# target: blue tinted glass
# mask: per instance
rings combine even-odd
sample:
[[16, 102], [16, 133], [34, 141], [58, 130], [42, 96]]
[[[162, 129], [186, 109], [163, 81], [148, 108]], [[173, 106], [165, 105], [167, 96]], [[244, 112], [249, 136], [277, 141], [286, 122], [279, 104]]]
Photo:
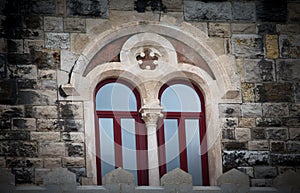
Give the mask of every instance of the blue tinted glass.
[[176, 168], [180, 168], [179, 148], [179, 144], [178, 139], [179, 141], [178, 134], [178, 124], [177, 119], [164, 119], [164, 130], [165, 140], [166, 158], [166, 162], [167, 172], [168, 172]]
[[135, 121], [134, 119], [124, 118], [121, 119], [122, 137], [122, 150], [123, 164], [123, 168], [133, 174], [135, 178], [135, 184], [137, 185], [138, 176], [137, 175], [137, 167], [136, 150]]
[[101, 168], [102, 176], [103, 176], [108, 173], [115, 169], [115, 157], [114, 142], [114, 138], [113, 119], [111, 118], [101, 118], [99, 119], [100, 137], [100, 152], [101, 164]]
[[186, 141], [187, 153], [188, 169], [188, 173], [192, 175], [193, 185], [198, 186], [202, 185], [202, 179], [201, 154], [200, 141], [199, 124], [199, 120], [197, 119], [186, 119], [185, 121]]
[[96, 110], [119, 111], [137, 111], [137, 103], [136, 98], [134, 94], [130, 88], [120, 83], [109, 83], [100, 88], [96, 96]]
[[173, 112], [201, 112], [201, 106], [200, 99], [198, 95], [194, 89], [186, 85], [182, 84], [177, 84], [170, 86], [166, 89], [164, 91], [161, 97], [161, 103], [164, 109], [164, 111]]

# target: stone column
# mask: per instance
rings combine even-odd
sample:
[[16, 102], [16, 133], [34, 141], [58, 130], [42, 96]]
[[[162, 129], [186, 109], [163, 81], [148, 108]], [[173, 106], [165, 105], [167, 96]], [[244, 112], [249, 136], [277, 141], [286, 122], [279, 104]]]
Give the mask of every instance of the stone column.
[[161, 112], [163, 108], [159, 105], [160, 104], [156, 102], [154, 103], [149, 103], [144, 105], [140, 110], [143, 119], [146, 125], [147, 130], [148, 150], [148, 157], [149, 177], [149, 185], [152, 186], [160, 186], [159, 170], [158, 151], [158, 145], [156, 132], [157, 128], [157, 123], [159, 119], [163, 116]]

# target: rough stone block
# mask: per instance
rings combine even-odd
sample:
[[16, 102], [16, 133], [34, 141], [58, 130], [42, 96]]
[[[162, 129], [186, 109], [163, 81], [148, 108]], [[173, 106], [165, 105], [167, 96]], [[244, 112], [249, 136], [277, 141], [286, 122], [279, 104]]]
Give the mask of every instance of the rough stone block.
[[[81, 183], [82, 179], [82, 178], [87, 176], [86, 168], [68, 168], [68, 170], [74, 173], [75, 173], [76, 177], [76, 180], [77, 184]], [[128, 191], [125, 191], [123, 188], [123, 192], [125, 193], [126, 192]]]
[[85, 19], [79, 18], [64, 18], [64, 31], [67, 32], [85, 32]]
[[248, 144], [248, 149], [251, 150], [256, 150], [260, 151], [269, 150], [269, 144], [267, 140], [258, 140], [254, 141], [249, 141]]
[[261, 117], [262, 115], [262, 107], [260, 103], [245, 103], [241, 105], [242, 116], [245, 117]]
[[299, 103], [300, 101], [300, 83], [296, 82], [295, 84], [294, 82], [294, 90], [295, 102]]
[[128, 11], [133, 11], [135, 6], [134, 7], [135, 0], [125, 0], [121, 1], [117, 0], [110, 0], [110, 10]]
[[64, 127], [64, 122], [63, 120], [55, 119], [37, 119], [37, 130], [40, 131], [63, 131]]
[[84, 123], [82, 119], [65, 119], [64, 130], [65, 131], [83, 131], [83, 129]]
[[57, 142], [60, 141], [60, 132], [31, 132], [30, 135], [30, 137], [32, 141], [45, 142], [49, 141], [53, 142]]
[[300, 66], [299, 68], [300, 60], [288, 59], [284, 59], [286, 60], [277, 60], [277, 80], [281, 82], [292, 81], [300, 81], [300, 75], [299, 77], [300, 71]]
[[239, 119], [239, 123], [238, 125], [239, 127], [250, 128], [255, 127], [255, 118], [245, 118], [243, 117]]
[[43, 16], [37, 15], [28, 15], [24, 17], [24, 22], [25, 28], [32, 29], [37, 29], [42, 30], [43, 28]]
[[58, 169], [54, 169], [50, 172], [44, 177], [44, 184], [47, 188], [49, 190], [52, 192], [60, 192], [58, 191], [67, 192], [76, 192], [76, 175], [65, 168], [56, 168]]
[[17, 104], [17, 99], [16, 95], [17, 91], [17, 84], [16, 80], [2, 80], [4, 81], [0, 81], [0, 103], [3, 104], [10, 104], [12, 105]]
[[231, 3], [229, 2], [207, 2], [207, 3], [200, 1], [184, 1], [184, 16], [185, 20], [190, 21], [208, 21], [206, 20], [215, 21], [225, 21], [232, 20], [232, 16]]
[[171, 12], [169, 11], [175, 11], [182, 12], [183, 10], [183, 1], [179, 0], [162, 0], [162, 3], [165, 7], [166, 5], [167, 11]]
[[231, 192], [229, 191], [240, 193], [244, 192], [248, 192], [250, 189], [250, 187], [249, 176], [236, 169], [233, 169], [225, 173], [217, 179], [217, 184], [222, 187], [222, 191], [227, 192]]
[[253, 167], [238, 167], [237, 169], [242, 172], [249, 176], [250, 177], [254, 177], [254, 171]]
[[37, 89], [37, 80], [33, 79], [18, 79], [17, 82], [18, 89], [22, 90], [25, 89]]
[[37, 157], [38, 150], [36, 142], [18, 141], [7, 141], [0, 143], [0, 153], [2, 148], [3, 152], [3, 154], [8, 156], [15, 157]]
[[268, 128], [266, 129], [267, 139], [278, 140], [287, 140], [288, 138], [288, 129], [286, 128]]
[[19, 130], [6, 131], [4, 130], [5, 131], [0, 130], [0, 140], [29, 140], [29, 131]]
[[133, 174], [121, 168], [118, 168], [107, 174], [103, 177], [103, 182], [104, 186], [108, 191], [113, 192], [120, 192], [120, 191], [125, 193], [130, 192], [134, 192], [135, 187], [134, 186], [134, 178]]
[[7, 157], [6, 160], [6, 164], [8, 168], [38, 168], [43, 167], [43, 163], [41, 158], [21, 158], [11, 157]]
[[30, 53], [30, 51], [35, 50], [42, 50], [44, 47], [44, 40], [29, 40], [25, 39], [24, 42], [24, 53]]
[[60, 63], [60, 52], [55, 50], [44, 49], [42, 50], [36, 50], [32, 51], [33, 63], [39, 68], [37, 69], [50, 70], [48, 69], [56, 70]]
[[285, 142], [279, 141], [271, 141], [270, 144], [270, 149], [271, 153], [284, 153], [285, 151]]
[[280, 34], [290, 35], [300, 33], [300, 24], [277, 24], [276, 27], [276, 31]]
[[11, 53], [7, 55], [7, 64], [12, 65], [29, 65], [33, 62], [32, 61], [31, 55], [26, 53], [27, 54]]
[[260, 1], [256, 1], [256, 17], [258, 21], [267, 22], [285, 22], [287, 18], [287, 7], [286, 0], [279, 0], [275, 2], [271, 0], [264, 0]]
[[64, 102], [59, 104], [59, 108], [60, 116], [63, 118], [70, 118], [68, 119], [77, 118], [83, 118], [83, 104], [80, 102]]
[[290, 22], [294, 22], [299, 24], [300, 20], [300, 5], [299, 0], [298, 2], [292, 3], [288, 3], [287, 7], [288, 11], [288, 21]]
[[79, 55], [86, 47], [91, 40], [89, 36], [85, 34], [76, 33], [72, 33], [71, 36], [71, 46], [72, 44], [71, 50], [72, 52]]
[[50, 80], [56, 80], [56, 76], [57, 72], [54, 70], [38, 70], [38, 79], [45, 80], [43, 79]]
[[233, 2], [232, 6], [233, 20], [235, 20], [242, 21], [240, 20], [247, 21], [254, 21], [256, 20], [255, 9], [255, 2], [250, 1], [246, 2], [248, 1], [244, 2]]
[[6, 78], [7, 76], [7, 66], [6, 55], [2, 54], [0, 54], [0, 78]]
[[85, 159], [81, 157], [63, 157], [62, 160], [63, 167], [78, 167], [80, 168], [85, 166]]
[[270, 160], [272, 164], [272, 165], [277, 166], [295, 166], [299, 164], [300, 160], [300, 154], [271, 154], [270, 156]]
[[9, 67], [10, 75], [9, 73], [10, 78], [28, 79], [37, 79], [37, 69], [35, 65], [20, 65], [16, 66], [11, 66]]
[[300, 140], [300, 128], [289, 128], [289, 136], [291, 140]]
[[246, 143], [242, 142], [237, 142], [234, 141], [230, 142], [223, 142], [223, 149], [226, 150], [246, 150]]
[[63, 32], [63, 18], [61, 17], [44, 17], [44, 31], [47, 32]]
[[85, 16], [94, 17], [107, 18], [108, 16], [109, 3], [108, 0], [77, 0], [75, 1], [71, 0], [67, 0], [67, 15], [70, 16]]
[[55, 106], [34, 106], [31, 108], [28, 107], [26, 110], [27, 112], [25, 113], [29, 116], [36, 118], [44, 118], [42, 119], [54, 118], [54, 119], [58, 117], [57, 107]]
[[219, 104], [219, 107], [220, 117], [239, 117], [240, 115], [240, 105], [238, 104]]
[[62, 167], [62, 159], [60, 158], [44, 158], [44, 167], [47, 168], [58, 168]]
[[56, 80], [51, 80], [43, 79], [45, 80], [40, 80], [39, 83], [39, 89], [44, 90], [49, 90], [56, 91], [58, 88]]
[[15, 176], [15, 180], [16, 184], [32, 184], [34, 181], [34, 175], [33, 168], [14, 168], [13, 167], [12, 172]]
[[275, 69], [273, 61], [271, 61], [263, 59], [262, 60], [256, 59], [245, 59], [244, 61], [245, 77], [245, 81], [250, 82], [264, 82], [273, 81], [275, 76]]
[[284, 117], [289, 116], [289, 105], [286, 103], [264, 103], [262, 104], [263, 110], [263, 116], [266, 117]]
[[300, 48], [299, 50], [300, 44], [300, 35], [280, 35], [279, 37], [280, 55], [283, 58], [300, 58]]
[[20, 4], [20, 12], [22, 13], [31, 15], [32, 14], [44, 14], [51, 15], [55, 14], [56, 11], [55, 2], [54, 0], [30, 0], [28, 1], [21, 1]]
[[254, 169], [254, 174], [255, 178], [273, 178], [277, 176], [277, 169], [276, 167], [264, 166], [255, 166]]
[[164, 175], [161, 179], [161, 184], [167, 192], [185, 192], [187, 193], [192, 191], [192, 176], [189, 174], [178, 168], [177, 168], [173, 170]]
[[256, 187], [271, 187], [273, 186], [272, 179], [251, 179], [251, 186]]
[[36, 168], [35, 171], [35, 184], [37, 185], [41, 185], [43, 184], [43, 180], [46, 175], [51, 171], [50, 169], [40, 168]]
[[24, 44], [23, 46], [23, 40], [13, 40], [9, 39], [11, 40], [7, 40], [7, 51], [10, 53], [23, 53]]
[[243, 102], [255, 102], [257, 100], [258, 96], [256, 94], [256, 85], [253, 83], [243, 83], [241, 84], [242, 94], [242, 98]]
[[57, 92], [56, 91], [46, 90], [27, 90], [25, 91], [19, 91], [18, 94], [18, 104], [27, 105], [55, 105], [56, 100], [57, 96]]
[[256, 28], [255, 24], [249, 23], [250, 24], [246, 23], [248, 24], [242, 23], [232, 23], [231, 26], [232, 34], [255, 34], [256, 32]]
[[209, 23], [209, 36], [222, 37], [230, 37], [231, 35], [231, 33], [230, 24], [224, 23]]
[[273, 118], [257, 118], [256, 121], [256, 126], [261, 127], [279, 127], [283, 125], [283, 120], [281, 118], [275, 117], [271, 117]]
[[70, 47], [70, 37], [69, 33], [46, 33], [45, 36], [45, 46], [46, 48], [55, 49], [69, 49]]
[[232, 41], [232, 53], [237, 56], [244, 57], [249, 57], [253, 58], [260, 57], [264, 55], [263, 48], [263, 40], [261, 36], [257, 35], [248, 35], [244, 34], [238, 35], [233, 34], [231, 39]]
[[293, 100], [293, 85], [289, 83], [266, 83], [258, 87], [258, 91], [260, 95], [259, 103], [260, 102], [292, 102]]
[[236, 128], [235, 131], [235, 138], [236, 140], [246, 142], [244, 141], [249, 141], [251, 137], [250, 138], [251, 133], [249, 128]]
[[272, 34], [276, 34], [276, 27], [275, 23], [261, 23], [257, 24], [257, 33], [260, 35]]
[[265, 37], [266, 47], [266, 57], [269, 58], [274, 59], [278, 58], [279, 54], [278, 37], [277, 35], [268, 35], [268, 33]]
[[288, 141], [286, 144], [286, 148], [288, 153], [299, 154], [300, 154], [300, 142], [298, 141]]
[[82, 143], [70, 143], [72, 144], [67, 144], [67, 152], [68, 156], [73, 157], [83, 157], [85, 155], [84, 144]]
[[266, 133], [265, 128], [261, 127], [257, 127], [255, 128], [251, 128], [251, 138], [255, 140], [259, 140], [266, 139]]
[[62, 135], [62, 140], [70, 142], [81, 143], [85, 142], [84, 141], [84, 133], [82, 132], [63, 132]]
[[65, 156], [65, 143], [59, 143], [61, 142], [54, 143], [50, 142], [52, 143], [39, 143], [39, 155], [43, 157], [50, 157]]

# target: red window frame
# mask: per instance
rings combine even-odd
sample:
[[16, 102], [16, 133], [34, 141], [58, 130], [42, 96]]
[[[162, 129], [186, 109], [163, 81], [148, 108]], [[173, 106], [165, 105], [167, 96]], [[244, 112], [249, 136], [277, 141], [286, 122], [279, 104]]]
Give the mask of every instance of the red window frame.
[[[99, 122], [99, 118], [112, 118], [114, 127], [114, 136], [115, 148], [115, 168], [122, 167], [123, 163], [122, 154], [122, 147], [121, 122], [121, 118], [135, 118], [136, 140], [136, 152], [137, 164], [138, 172], [137, 170], [138, 180], [138, 185], [149, 185], [148, 173], [148, 169], [147, 139], [147, 134], [146, 130], [145, 125], [138, 110], [140, 109], [141, 105], [141, 101], [140, 96], [138, 90], [129, 84], [125, 81], [120, 79], [108, 79], [97, 84], [94, 95], [95, 121], [95, 132], [96, 138], [95, 142], [96, 148], [96, 155], [97, 177], [97, 184], [102, 185], [101, 159], [100, 154], [100, 142], [99, 135], [100, 131]], [[137, 106], [137, 111], [106, 111], [96, 110], [96, 96], [99, 90], [105, 85], [110, 83], [120, 83], [130, 88], [134, 94], [136, 98]]]
[[157, 132], [158, 147], [159, 161], [159, 172], [161, 178], [167, 172], [166, 161], [165, 137], [164, 134], [164, 119], [177, 119], [178, 123], [178, 130], [180, 158], [180, 168], [188, 173], [188, 167], [186, 143], [185, 123], [185, 119], [199, 119], [199, 127], [200, 131], [199, 132], [200, 136], [201, 152], [206, 152], [201, 155], [202, 169], [202, 183], [205, 187], [209, 185], [208, 160], [206, 137], [205, 108], [204, 98], [199, 88], [189, 80], [173, 80], [163, 85], [159, 92], [159, 97], [160, 101], [163, 93], [168, 87], [177, 84], [181, 84], [192, 87], [196, 92], [200, 98], [201, 106], [201, 112], [169, 112], [163, 111], [163, 118], [159, 122], [159, 128]]

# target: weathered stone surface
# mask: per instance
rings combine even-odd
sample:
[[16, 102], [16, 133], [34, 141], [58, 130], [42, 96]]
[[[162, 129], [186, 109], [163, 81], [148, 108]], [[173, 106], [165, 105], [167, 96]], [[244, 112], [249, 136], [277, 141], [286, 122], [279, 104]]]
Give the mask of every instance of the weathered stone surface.
[[281, 141], [274, 141], [270, 142], [270, 149], [271, 153], [284, 153], [285, 151], [285, 143]]
[[223, 151], [223, 165], [224, 169], [222, 170], [228, 171], [228, 170], [233, 168], [245, 166], [260, 165], [268, 165], [269, 163], [269, 158], [270, 156], [268, 151]]
[[263, 103], [263, 116], [266, 117], [284, 117], [289, 115], [289, 105], [286, 103]]
[[255, 35], [244, 35], [246, 34], [239, 35], [233, 34], [231, 39], [232, 41], [232, 53], [237, 56], [244, 57], [249, 57], [253, 58], [260, 57], [264, 55], [263, 50], [263, 40], [261, 36]]
[[241, 105], [242, 116], [245, 117], [261, 117], [262, 115], [262, 107], [260, 103], [245, 103]]
[[60, 158], [44, 158], [44, 167], [47, 168], [57, 168], [62, 167], [62, 159]]
[[280, 54], [282, 58], [300, 58], [300, 35], [280, 35], [279, 38]]
[[295, 102], [299, 103], [300, 101], [300, 83], [296, 82], [295, 84], [294, 82], [294, 88]]
[[7, 40], [7, 51], [10, 53], [23, 53], [24, 44], [23, 46], [23, 40], [13, 40], [9, 39], [11, 40]]
[[272, 179], [251, 179], [251, 186], [256, 187], [271, 187], [273, 186]]
[[224, 23], [209, 23], [209, 36], [222, 37], [230, 37], [231, 35], [231, 33], [230, 24]]
[[29, 131], [20, 130], [4, 131], [0, 130], [0, 140], [29, 140]]
[[245, 1], [247, 2], [233, 2], [232, 5], [233, 20], [237, 20], [242, 21], [240, 20], [249, 21], [254, 21], [256, 20], [255, 9], [255, 2], [249, 1], [250, 2]]
[[52, 143], [39, 143], [39, 155], [42, 157], [50, 157], [65, 156], [65, 143], [60, 142], [54, 143], [50, 142]]
[[31, 50], [42, 50], [44, 47], [44, 40], [31, 40], [25, 39], [24, 42], [24, 53], [30, 53]]
[[42, 69], [46, 70], [51, 69], [56, 70], [60, 63], [60, 52], [55, 50], [44, 49], [42, 50], [35, 50], [31, 52], [32, 58], [33, 58], [33, 62], [36, 66], [37, 64], [38, 69]]
[[85, 19], [79, 18], [64, 18], [64, 31], [67, 32], [85, 32]]
[[55, 14], [56, 9], [55, 5], [55, 1], [53, 0], [29, 0], [29, 2], [27, 1], [21, 1], [20, 4], [20, 8], [21, 8], [20, 12], [26, 14]]
[[33, 142], [21, 141], [3, 141], [5, 142], [0, 142], [0, 152], [3, 152], [4, 155], [14, 157], [37, 157], [37, 153], [38, 149], [37, 147], [37, 143]]
[[78, 167], [80, 168], [85, 166], [85, 159], [81, 157], [63, 157], [62, 160], [63, 167]]
[[84, 123], [82, 119], [65, 119], [64, 131], [83, 131], [83, 124], [84, 126], [83, 122]]
[[225, 140], [234, 140], [235, 138], [235, 129], [222, 129], [222, 139]]
[[60, 116], [63, 118], [70, 118], [68, 119], [77, 118], [83, 118], [83, 106], [81, 102], [62, 102], [64, 103], [60, 103], [59, 108]]
[[8, 39], [35, 39], [35, 40], [39, 39], [39, 40], [44, 38], [44, 32], [42, 30], [24, 29], [17, 28], [13, 29], [5, 29], [3, 33], [3, 37], [7, 38]]
[[287, 172], [283, 174], [276, 177], [273, 181], [274, 181], [274, 185], [277, 189], [278, 191], [283, 192], [299, 192], [300, 188], [298, 179], [300, 178], [299, 172], [289, 171], [287, 171]]
[[35, 118], [41, 118], [45, 119], [52, 118], [57, 118], [58, 116], [57, 107], [55, 106], [35, 106], [31, 107], [27, 107], [26, 110], [26, 115]]
[[271, 0], [264, 0], [260, 1], [256, 1], [256, 16], [258, 21], [267, 22], [285, 22], [287, 18], [287, 9], [286, 0], [279, 0], [275, 2]]
[[0, 105], [0, 117], [4, 118], [19, 117], [24, 117], [24, 107], [22, 106], [14, 106]]
[[57, 142], [60, 141], [60, 133], [58, 132], [31, 132], [30, 135], [30, 137], [32, 141], [45, 142], [49, 141], [53, 142]]
[[14, 168], [13, 167], [12, 172], [15, 176], [15, 182], [18, 184], [30, 184], [34, 182], [34, 176], [33, 169], [31, 168]]
[[71, 36], [71, 43], [72, 47], [71, 48], [72, 52], [76, 53], [74, 54], [79, 54], [86, 48], [87, 44], [91, 41], [89, 36], [85, 34], [76, 33], [72, 33]]
[[300, 60], [297, 60], [287, 59], [285, 60], [277, 60], [277, 80], [282, 82], [289, 81], [300, 81], [300, 75], [299, 77], [300, 71]]
[[300, 128], [289, 128], [289, 136], [291, 140], [300, 140]]
[[39, 88], [42, 90], [57, 90], [58, 88], [56, 80], [51, 80], [43, 79], [45, 80], [40, 80], [39, 83]]
[[299, 165], [300, 159], [300, 154], [271, 154], [270, 156], [271, 164], [274, 166], [294, 166]]
[[292, 3], [288, 3], [287, 7], [288, 11], [288, 21], [291, 22], [299, 23], [300, 19], [300, 5], [299, 0], [298, 2]]
[[231, 25], [231, 29], [233, 34], [255, 34], [256, 32], [256, 28], [255, 24], [249, 23], [250, 24], [246, 23], [232, 23]]
[[273, 117], [271, 118], [257, 118], [256, 121], [256, 126], [261, 127], [279, 127], [283, 125], [283, 122], [281, 118]]
[[266, 83], [264, 84], [259, 86], [258, 89], [260, 96], [259, 102], [292, 102], [293, 100], [293, 85], [289, 83], [279, 83], [275, 84], [271, 83]]
[[3, 104], [10, 104], [12, 105], [17, 104], [17, 99], [16, 95], [17, 89], [17, 84], [16, 80], [5, 80], [1, 81], [0, 79], [0, 103]]
[[183, 11], [183, 1], [179, 0], [162, 0], [162, 4], [165, 6], [166, 6], [167, 11]]
[[[74, 167], [76, 168], [69, 167], [68, 170], [72, 172], [76, 175], [76, 180], [77, 184], [81, 183], [81, 180], [82, 178], [87, 176], [86, 168], [78, 168]], [[125, 192], [126, 192], [124, 189], [122, 190]]]
[[76, 190], [76, 175], [65, 168], [56, 168], [58, 169], [54, 169], [50, 172], [44, 177], [44, 185], [49, 188], [51, 188], [52, 192], [56, 191], [71, 192], [75, 192]]
[[266, 129], [267, 139], [278, 140], [284, 140], [288, 139], [288, 129], [286, 128], [268, 128]]
[[269, 150], [269, 144], [267, 140], [257, 140], [255, 141], [249, 141], [248, 144], [248, 149], [251, 150], [265, 151]]
[[37, 90], [27, 90], [25, 91], [19, 91], [18, 94], [18, 104], [27, 105], [54, 105], [56, 101], [57, 96], [57, 92], [55, 91], [45, 90], [41, 91]]
[[77, 0], [73, 1], [71, 0], [67, 0], [67, 15], [70, 16], [87, 16], [94, 17], [107, 18], [108, 16], [108, 9], [109, 3], [108, 5], [108, 0]]
[[63, 32], [63, 18], [61, 17], [44, 17], [44, 31], [49, 32]]
[[43, 162], [41, 158], [26, 158], [28, 159], [23, 158], [7, 157], [6, 162], [7, 167], [10, 168], [36, 168], [43, 167]]
[[250, 177], [254, 177], [254, 172], [253, 167], [238, 167], [237, 169], [244, 173]]
[[121, 168], [118, 168], [107, 174], [103, 177], [103, 183], [104, 185], [115, 184], [121, 184], [119, 183], [126, 184], [134, 184], [134, 178], [133, 174]]
[[113, 10], [128, 11], [133, 11], [134, 9], [134, 4], [135, 0], [125, 0], [121, 1], [117, 0], [110, 0], [109, 5], [110, 5], [110, 9]]
[[28, 65], [32, 63], [32, 60], [31, 55], [26, 53], [27, 54], [11, 53], [7, 55], [7, 64], [14, 65]]
[[260, 35], [272, 34], [276, 34], [276, 27], [275, 23], [259, 23], [261, 24], [257, 24], [257, 33]]
[[24, 16], [24, 22], [25, 28], [32, 29], [38, 29], [42, 30], [43, 28], [43, 17], [38, 15], [27, 15], [29, 16]]
[[278, 37], [277, 35], [268, 35], [268, 33], [265, 37], [266, 47], [266, 57], [269, 58], [274, 59], [278, 58], [279, 54]]
[[2, 78], [6, 78], [7, 74], [7, 62], [6, 55], [4, 54], [0, 54], [0, 77]]
[[35, 174], [34, 172], [35, 178], [34, 177], [35, 181], [35, 184], [38, 185], [42, 185], [43, 183], [44, 176], [45, 176], [51, 171], [50, 169], [42, 168], [39, 168], [35, 169]]
[[226, 150], [230, 150], [228, 151], [233, 150], [246, 150], [246, 143], [242, 142], [237, 142], [233, 141], [231, 142], [223, 142], [223, 149]]
[[10, 66], [9, 69], [10, 75], [9, 73], [10, 78], [31, 79], [37, 79], [37, 69], [35, 65], [20, 65], [16, 66]]
[[264, 82], [273, 81], [275, 76], [275, 69], [273, 61], [269, 61], [264, 59], [261, 60], [257, 59], [245, 59], [244, 61], [245, 77], [245, 81], [250, 82]]
[[18, 89], [37, 89], [37, 80], [33, 79], [18, 79], [17, 82]]
[[70, 142], [81, 143], [85, 142], [84, 141], [84, 133], [82, 132], [63, 132], [62, 135], [62, 140]]
[[55, 119], [37, 119], [37, 130], [40, 131], [62, 131], [64, 128], [64, 122], [63, 120]]
[[236, 128], [235, 131], [235, 138], [236, 140], [246, 142], [244, 141], [249, 141], [251, 137], [250, 138], [251, 133], [249, 128]]
[[256, 121], [255, 123], [255, 118], [243, 118], [243, 117], [239, 119], [239, 125], [238, 123], [239, 127], [241, 127], [250, 128], [255, 127]]
[[82, 143], [70, 143], [72, 144], [67, 144], [67, 155], [71, 157], [83, 157], [85, 155], [84, 144]]
[[286, 149], [288, 153], [296, 154], [300, 154], [300, 142], [298, 141], [288, 141], [286, 144]]
[[69, 49], [70, 47], [70, 34], [68, 33], [45, 33], [45, 46], [46, 48], [55, 49]]
[[251, 128], [251, 138], [254, 140], [259, 140], [266, 139], [266, 133], [265, 128], [261, 127], [257, 127], [255, 128]]
[[54, 70], [38, 70], [38, 79], [40, 79], [45, 80], [43, 79], [50, 80], [56, 80], [56, 76], [57, 72]]
[[185, 20], [190, 21], [203, 21], [207, 20], [218, 21], [225, 21], [230, 20], [232, 19], [232, 15], [231, 6], [230, 2], [207, 2], [207, 3], [200, 1], [184, 1], [184, 14]]
[[240, 105], [238, 104], [219, 104], [219, 107], [220, 117], [239, 117], [240, 115]]
[[277, 24], [276, 27], [277, 32], [281, 34], [291, 35], [294, 34], [300, 33], [300, 24]]

